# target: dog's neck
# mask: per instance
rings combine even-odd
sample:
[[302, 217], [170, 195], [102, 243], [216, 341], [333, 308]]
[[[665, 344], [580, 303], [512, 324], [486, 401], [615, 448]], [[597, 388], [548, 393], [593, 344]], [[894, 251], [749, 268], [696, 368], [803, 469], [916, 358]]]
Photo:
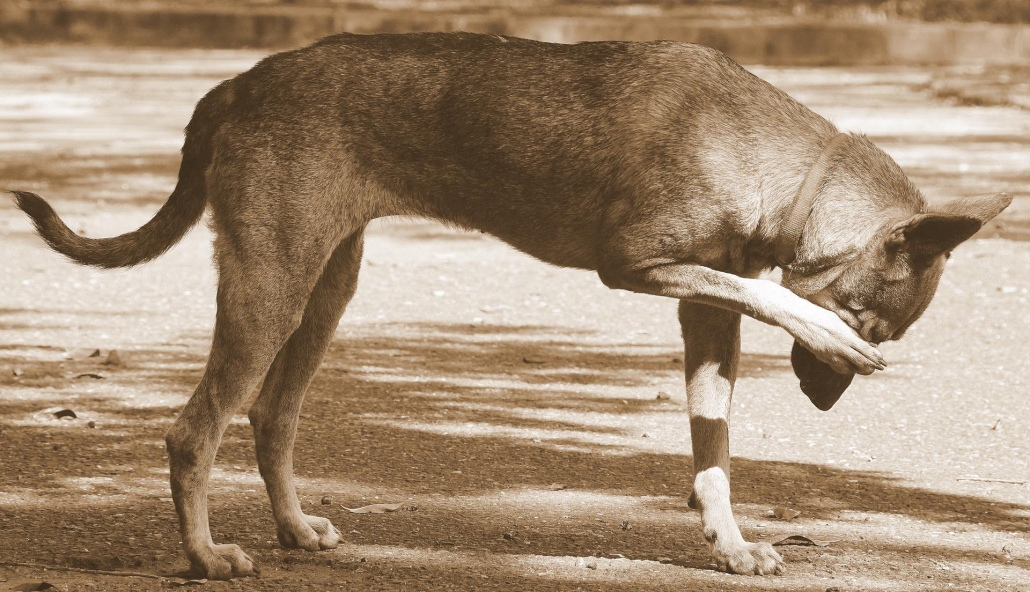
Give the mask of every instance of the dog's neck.
[[[791, 289], [801, 294], [830, 279], [844, 267], [862, 255], [871, 241], [877, 240], [893, 225], [926, 209], [926, 201], [893, 159], [862, 136], [845, 135], [843, 139], [817, 187], [810, 205], [800, 205], [807, 212], [800, 226], [804, 230], [793, 244], [791, 264], [783, 266], [785, 279], [790, 277]], [[763, 218], [767, 229], [765, 244], [771, 249], [775, 245], [800, 193], [807, 177], [825, 152], [830, 149], [832, 140], [840, 137], [835, 130], [804, 142], [793, 154], [777, 155], [785, 169], [791, 171], [792, 183], [782, 186], [779, 195], [767, 197], [770, 207]]]
[[828, 141], [806, 174], [791, 205], [787, 209], [779, 227], [779, 232], [773, 244], [774, 257], [778, 266], [786, 268], [797, 259], [797, 247], [819, 192], [829, 170], [833, 165], [835, 157], [849, 136], [839, 132]]

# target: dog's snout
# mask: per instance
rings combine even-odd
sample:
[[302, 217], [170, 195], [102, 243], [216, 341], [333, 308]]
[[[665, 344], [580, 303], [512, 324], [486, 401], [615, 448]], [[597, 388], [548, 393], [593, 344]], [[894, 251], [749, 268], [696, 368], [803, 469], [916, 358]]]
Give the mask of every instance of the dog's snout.
[[866, 340], [876, 345], [877, 345], [889, 339], [892, 334], [891, 328], [887, 322], [878, 319], [873, 325], [867, 336], [865, 336]]
[[888, 339], [892, 333], [892, 331], [889, 323], [875, 316], [871, 316], [861, 322], [861, 326], [857, 331], [862, 338], [868, 342], [877, 345]]

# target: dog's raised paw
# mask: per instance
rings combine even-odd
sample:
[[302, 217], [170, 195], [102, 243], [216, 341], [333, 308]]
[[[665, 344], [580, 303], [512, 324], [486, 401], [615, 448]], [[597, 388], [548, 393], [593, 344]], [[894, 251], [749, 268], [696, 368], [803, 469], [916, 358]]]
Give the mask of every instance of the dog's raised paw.
[[761, 542], [759, 543], [745, 543], [741, 546], [716, 552], [716, 558], [720, 568], [729, 573], [748, 575], [782, 575], [785, 567], [784, 561], [777, 551], [768, 543]]
[[829, 410], [841, 396], [851, 383], [855, 375], [851, 373], [841, 374], [836, 372], [827, 364], [817, 359], [814, 354], [795, 340], [790, 359], [795, 375], [799, 378], [801, 391], [806, 394], [817, 408], [823, 411]]

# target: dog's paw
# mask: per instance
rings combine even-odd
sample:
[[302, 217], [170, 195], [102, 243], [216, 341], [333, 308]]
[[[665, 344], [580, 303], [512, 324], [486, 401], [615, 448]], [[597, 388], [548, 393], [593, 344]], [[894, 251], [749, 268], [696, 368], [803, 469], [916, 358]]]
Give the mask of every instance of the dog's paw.
[[293, 548], [314, 551], [336, 548], [341, 540], [341, 535], [328, 519], [314, 516], [302, 515], [301, 520], [280, 526], [277, 534], [280, 545], [286, 548]]
[[795, 340], [816, 358], [827, 365], [836, 373], [845, 375], [854, 373], [868, 375], [885, 368], [885, 362], [879, 350], [859, 335], [835, 313], [799, 298], [789, 310], [791, 320], [781, 325], [794, 336]]
[[229, 580], [235, 577], [241, 577], [258, 575], [259, 571], [251, 558], [236, 545], [232, 544], [222, 544], [220, 545], [211, 545], [190, 557], [191, 561], [192, 572], [196, 577], [214, 580]]
[[769, 543], [746, 543], [726, 549], [715, 549], [714, 554], [720, 569], [729, 573], [748, 575], [781, 575], [784, 571], [785, 565], [783, 559]]

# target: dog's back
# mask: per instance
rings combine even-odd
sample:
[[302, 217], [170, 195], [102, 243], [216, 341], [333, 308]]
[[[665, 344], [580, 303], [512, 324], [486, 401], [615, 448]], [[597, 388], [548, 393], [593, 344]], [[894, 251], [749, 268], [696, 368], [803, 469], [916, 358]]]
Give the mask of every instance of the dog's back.
[[[332, 199], [349, 201], [374, 193], [376, 213], [423, 215], [488, 232], [541, 259], [563, 265], [595, 269], [603, 218], [644, 190], [648, 201], [674, 201], [701, 222], [723, 213], [704, 214], [710, 204], [754, 198], [760, 191], [758, 178], [779, 166], [761, 159], [808, 134], [819, 135], [833, 129], [826, 121], [714, 50], [697, 45], [671, 42], [638, 43], [604, 42], [563, 45], [496, 36], [466, 34], [334, 36], [307, 48], [273, 56], [231, 81], [233, 99], [231, 151], [288, 156], [291, 167], [253, 165], [249, 168], [279, 170], [284, 176], [271, 182], [289, 187], [299, 173], [335, 190]], [[736, 230], [742, 234], [752, 230], [754, 221], [741, 219]], [[738, 204], [733, 211], [758, 210]]]

